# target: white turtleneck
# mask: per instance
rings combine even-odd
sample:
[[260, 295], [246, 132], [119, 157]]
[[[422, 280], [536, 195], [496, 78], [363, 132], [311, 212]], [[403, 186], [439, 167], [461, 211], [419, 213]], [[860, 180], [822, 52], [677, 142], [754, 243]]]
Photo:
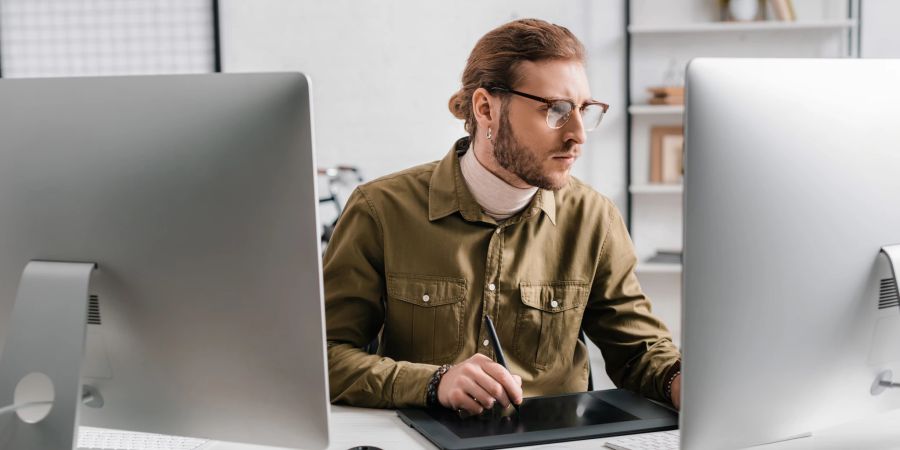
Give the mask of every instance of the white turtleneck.
[[460, 166], [463, 177], [476, 202], [481, 206], [484, 212], [496, 220], [504, 220], [516, 214], [527, 206], [537, 191], [538, 187], [520, 188], [514, 187], [492, 173], [482, 165], [475, 154], [474, 148], [470, 147], [468, 151], [460, 158]]

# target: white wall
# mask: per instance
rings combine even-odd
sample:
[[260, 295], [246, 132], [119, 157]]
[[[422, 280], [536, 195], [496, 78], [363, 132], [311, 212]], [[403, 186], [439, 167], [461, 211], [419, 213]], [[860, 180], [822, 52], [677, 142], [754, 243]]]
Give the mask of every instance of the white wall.
[[900, 1], [894, 0], [862, 0], [861, 5], [860, 56], [866, 58], [900, 58]]
[[622, 0], [492, 1], [467, 0], [436, 2], [397, 0], [373, 2], [344, 0], [321, 1], [273, 0], [250, 1], [226, 0], [220, 5], [224, 71], [300, 70], [310, 75], [314, 85], [315, 128], [319, 165], [352, 164], [361, 167], [367, 179], [443, 157], [455, 140], [465, 134], [461, 123], [448, 112], [447, 102], [460, 86], [460, 78], [467, 57], [478, 38], [496, 26], [515, 18], [536, 17], [569, 27], [586, 45], [590, 59], [588, 71], [594, 97], [613, 105], [603, 127], [591, 133], [583, 158], [576, 164], [574, 173], [623, 205], [625, 195], [624, 150], [624, 12]]
[[[223, 0], [220, 8], [223, 68], [228, 72], [295, 70], [306, 72], [313, 80], [317, 153], [319, 166], [350, 164], [359, 166], [367, 180], [417, 164], [442, 158], [455, 140], [465, 134], [461, 121], [454, 119], [447, 107], [448, 99], [460, 88], [460, 77], [467, 58], [478, 37], [497, 26], [515, 18], [536, 17], [566, 26], [584, 42], [588, 53], [588, 71], [593, 97], [612, 105], [602, 127], [591, 133], [582, 158], [577, 162], [573, 173], [625, 207], [624, 0], [569, 0], [552, 2], [535, 0], [497, 1], [469, 0], [426, 2], [413, 0], [363, 1], [262, 0], [258, 1]], [[596, 388], [610, 387], [599, 351], [590, 345]], [[327, 207], [322, 215], [332, 213]]]

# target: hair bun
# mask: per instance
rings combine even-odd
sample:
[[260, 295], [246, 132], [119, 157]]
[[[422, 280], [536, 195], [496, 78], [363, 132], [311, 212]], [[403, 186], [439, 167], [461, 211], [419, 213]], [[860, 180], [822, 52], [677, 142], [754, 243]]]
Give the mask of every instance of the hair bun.
[[465, 115], [463, 111], [462, 89], [453, 94], [449, 100], [448, 107], [451, 113], [456, 118], [461, 120], [465, 120]]

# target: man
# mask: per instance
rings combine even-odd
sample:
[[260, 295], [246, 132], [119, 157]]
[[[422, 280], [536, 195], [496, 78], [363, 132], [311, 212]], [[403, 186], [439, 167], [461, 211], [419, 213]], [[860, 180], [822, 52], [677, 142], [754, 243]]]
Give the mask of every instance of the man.
[[[499, 402], [505, 408], [527, 396], [585, 391], [589, 367], [586, 346], [578, 340], [580, 327], [602, 350], [608, 374], [617, 385], [678, 406], [680, 390], [680, 355], [664, 325], [654, 316], [633, 272], [637, 260], [621, 215], [610, 201], [568, 174], [590, 130], [596, 128], [608, 106], [592, 100], [584, 67], [584, 46], [565, 28], [530, 18], [505, 24], [483, 36], [473, 49], [462, 77], [463, 87], [450, 101], [450, 110], [464, 121], [469, 136], [458, 141], [443, 160], [405, 170], [360, 186], [348, 201], [325, 255], [324, 275], [331, 401], [375, 408], [438, 405], [477, 414]], [[509, 370], [496, 363], [483, 316], [491, 316], [506, 354]], [[378, 354], [369, 354], [361, 349], [378, 338]]]

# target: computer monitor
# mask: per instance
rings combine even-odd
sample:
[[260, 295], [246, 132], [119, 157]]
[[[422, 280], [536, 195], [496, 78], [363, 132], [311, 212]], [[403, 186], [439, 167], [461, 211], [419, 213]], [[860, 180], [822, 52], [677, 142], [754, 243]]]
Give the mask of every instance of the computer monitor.
[[[310, 91], [309, 81], [303, 74], [232, 74], [0, 80], [0, 331], [0, 408], [54, 394], [52, 407], [38, 423], [25, 423], [21, 410], [0, 415], [0, 447], [22, 449], [73, 448], [74, 424], [294, 448], [326, 448], [329, 412]], [[81, 404], [82, 386], [86, 386], [91, 400]]]
[[900, 375], [900, 328], [895, 277], [881, 247], [900, 243], [900, 60], [768, 59], [701, 59], [692, 60], [687, 70], [684, 268], [682, 449], [718, 449], [737, 448], [807, 435], [828, 426], [900, 406], [900, 389], [886, 389], [879, 381], [888, 370]]

